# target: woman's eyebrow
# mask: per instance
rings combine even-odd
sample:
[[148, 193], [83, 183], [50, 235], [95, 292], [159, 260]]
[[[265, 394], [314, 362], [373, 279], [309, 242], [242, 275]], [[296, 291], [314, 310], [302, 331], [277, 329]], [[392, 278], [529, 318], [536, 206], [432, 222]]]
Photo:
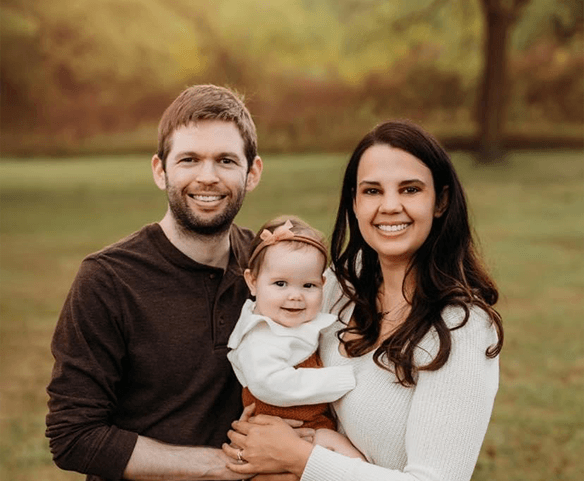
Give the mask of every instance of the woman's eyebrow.
[[[412, 179], [408, 179], [400, 181], [399, 184], [400, 186], [407, 185], [416, 184], [420, 184], [426, 186], [426, 182], [420, 179], [414, 178]], [[358, 183], [359, 186], [366, 184], [367, 185], [379, 186], [381, 183], [377, 181], [369, 180], [365, 179]]]
[[399, 185], [401, 186], [415, 184], [420, 184], [424, 186], [426, 186], [426, 184], [423, 180], [414, 178], [415, 179], [409, 179], [401, 181]]
[[371, 180], [364, 179], [366, 180], [363, 180], [358, 184], [359, 186], [365, 184], [369, 185], [373, 185], [377, 186], [381, 185], [380, 182]]

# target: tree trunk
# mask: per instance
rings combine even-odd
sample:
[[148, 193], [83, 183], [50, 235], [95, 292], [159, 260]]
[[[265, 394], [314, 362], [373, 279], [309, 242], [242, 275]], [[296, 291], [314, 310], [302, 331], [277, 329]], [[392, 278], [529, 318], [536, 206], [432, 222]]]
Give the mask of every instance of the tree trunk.
[[485, 62], [482, 82], [477, 104], [477, 116], [479, 123], [479, 144], [478, 161], [482, 163], [495, 163], [503, 160], [504, 154], [504, 129], [507, 94], [507, 48], [509, 35], [514, 18], [513, 12], [507, 7], [501, 5], [501, 0], [482, 0], [485, 17], [485, 34], [484, 56]]

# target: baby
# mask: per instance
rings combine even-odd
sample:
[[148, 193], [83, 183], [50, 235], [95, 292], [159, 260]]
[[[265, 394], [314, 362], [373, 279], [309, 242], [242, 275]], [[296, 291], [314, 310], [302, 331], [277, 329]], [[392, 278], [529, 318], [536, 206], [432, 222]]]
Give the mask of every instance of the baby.
[[320, 331], [335, 322], [336, 316], [320, 312], [323, 297], [324, 273], [327, 263], [327, 252], [322, 234], [296, 217], [284, 217], [267, 223], [252, 242], [248, 269], [243, 274], [255, 301], [247, 300], [228, 343], [231, 350], [228, 357], [242, 386], [244, 406], [256, 402], [255, 414], [267, 414], [304, 421], [304, 427], [335, 429], [335, 425], [327, 403], [337, 400], [356, 385], [351, 366], [343, 366], [323, 368], [317, 353]]

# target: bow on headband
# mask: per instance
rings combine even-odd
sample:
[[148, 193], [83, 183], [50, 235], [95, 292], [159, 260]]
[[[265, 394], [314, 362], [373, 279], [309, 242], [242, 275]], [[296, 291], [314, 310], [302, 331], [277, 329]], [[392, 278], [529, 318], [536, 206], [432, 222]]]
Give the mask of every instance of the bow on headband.
[[261, 243], [265, 246], [272, 245], [279, 241], [293, 238], [295, 234], [290, 230], [293, 226], [289, 219], [285, 224], [280, 226], [275, 229], [273, 233], [268, 230], [269, 229], [264, 229], [260, 235], [260, 238], [264, 241]]
[[286, 240], [302, 242], [313, 246], [320, 250], [327, 260], [327, 249], [320, 241], [300, 234], [296, 234], [290, 229], [294, 226], [289, 219], [284, 224], [278, 227], [272, 232], [267, 229], [265, 229], [261, 232], [260, 237], [262, 241], [254, 250], [249, 260], [249, 265], [265, 247], [276, 244], [277, 242]]

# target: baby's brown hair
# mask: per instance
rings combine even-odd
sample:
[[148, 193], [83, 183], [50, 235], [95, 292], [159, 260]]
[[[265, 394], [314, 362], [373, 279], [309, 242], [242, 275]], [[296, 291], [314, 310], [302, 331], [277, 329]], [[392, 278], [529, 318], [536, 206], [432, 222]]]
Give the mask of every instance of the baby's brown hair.
[[328, 264], [328, 258], [327, 249], [325, 245], [325, 237], [319, 230], [315, 229], [297, 216], [283, 215], [265, 223], [258, 231], [250, 246], [250, 255], [248, 267], [253, 275], [257, 276], [264, 259], [267, 247], [278, 242], [288, 242], [296, 248], [302, 248], [303, 246], [310, 245], [318, 249], [324, 255], [323, 272]]

